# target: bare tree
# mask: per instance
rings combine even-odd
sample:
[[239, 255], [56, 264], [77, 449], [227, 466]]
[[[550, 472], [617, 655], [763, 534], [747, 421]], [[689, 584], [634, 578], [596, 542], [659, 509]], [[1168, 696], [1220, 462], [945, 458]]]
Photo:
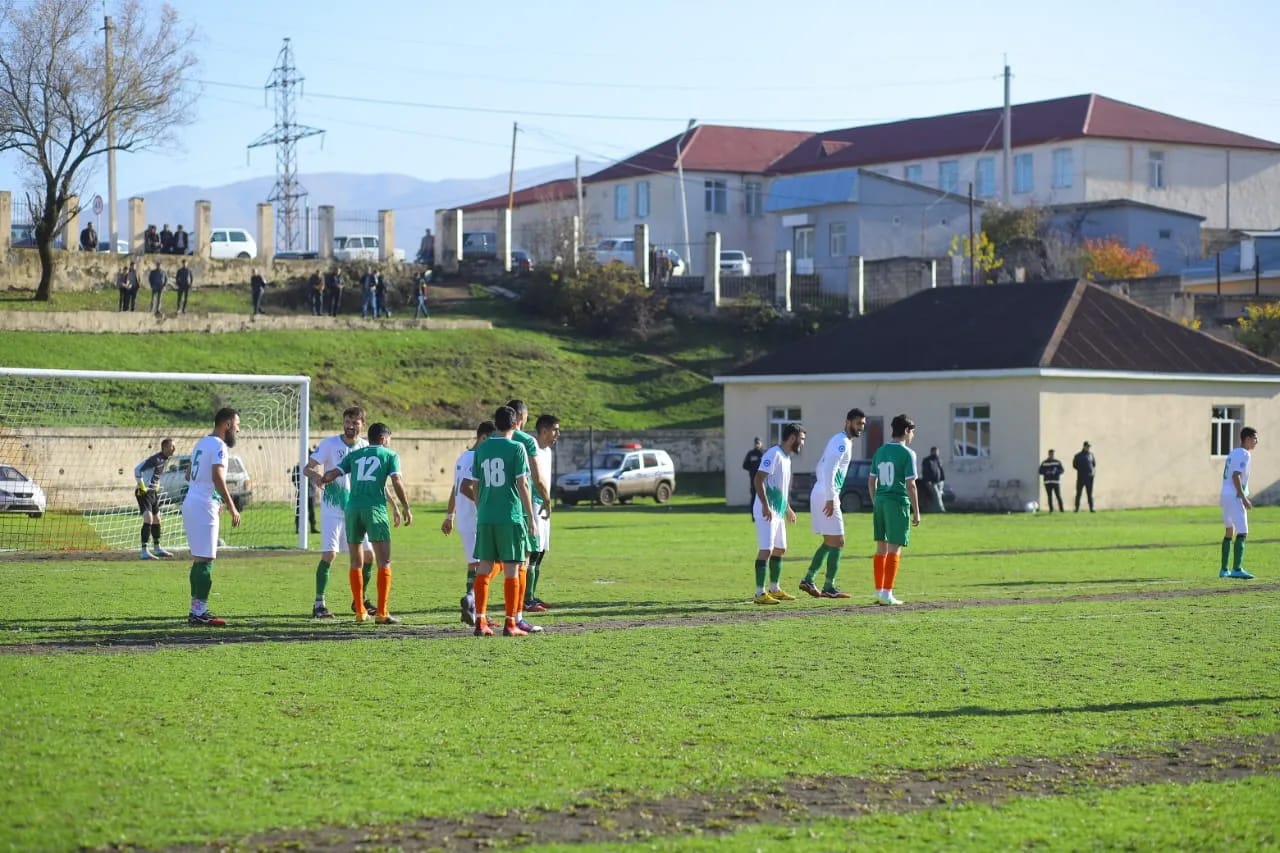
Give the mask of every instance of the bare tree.
[[89, 170], [83, 167], [108, 151], [107, 124], [114, 123], [114, 150], [127, 152], [150, 149], [171, 140], [176, 129], [192, 121], [197, 91], [191, 76], [196, 66], [193, 28], [182, 23], [175, 9], [166, 3], [158, 7], [135, 0], [119, 0], [112, 26], [112, 74], [108, 80], [103, 21], [92, 14], [93, 5], [82, 0], [0, 0], [0, 151], [17, 151], [22, 171], [30, 179], [28, 198], [41, 264], [41, 279], [34, 299], [49, 300], [54, 269], [53, 242], [56, 234], [76, 212], [68, 204], [78, 193]]

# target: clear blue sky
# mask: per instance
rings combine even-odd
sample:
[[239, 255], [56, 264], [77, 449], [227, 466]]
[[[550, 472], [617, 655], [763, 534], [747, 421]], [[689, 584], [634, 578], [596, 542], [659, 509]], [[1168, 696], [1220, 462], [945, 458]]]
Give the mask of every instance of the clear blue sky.
[[[123, 154], [119, 159], [121, 197], [175, 184], [214, 186], [275, 172], [275, 149], [255, 149], [246, 163], [246, 145], [273, 127], [274, 111], [262, 92], [285, 35], [291, 38], [307, 95], [298, 103], [298, 122], [326, 129], [325, 135], [298, 144], [300, 171], [397, 172], [428, 180], [504, 173], [509, 163], [512, 122], [520, 122], [517, 162], [521, 168], [570, 161], [575, 154], [594, 161], [617, 160], [681, 131], [688, 121], [817, 130], [999, 105], [1003, 55], [1012, 67], [1014, 103], [1092, 92], [1272, 140], [1280, 140], [1280, 97], [1275, 88], [1275, 48], [1266, 44], [1280, 28], [1280, 2], [1241, 0], [1216, 5], [1129, 0], [1084, 0], [1063, 4], [992, 0], [970, 6], [936, 0], [904, 4], [822, 0], [793, 4], [764, 0], [654, 0], [640, 4], [605, 4], [575, 0], [492, 0], [480, 4], [387, 0], [360, 3], [286, 0], [176, 0], [180, 13], [197, 27], [204, 96], [177, 150]], [[0, 187], [18, 188], [11, 158], [0, 157]], [[403, 103], [362, 103], [344, 98], [371, 98]], [[91, 187], [105, 186], [105, 165]]]

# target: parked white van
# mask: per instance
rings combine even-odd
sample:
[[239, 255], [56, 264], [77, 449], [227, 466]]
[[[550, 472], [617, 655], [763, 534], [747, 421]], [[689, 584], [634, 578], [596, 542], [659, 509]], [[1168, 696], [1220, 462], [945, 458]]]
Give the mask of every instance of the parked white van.
[[[380, 254], [380, 241], [376, 235], [363, 234], [335, 236], [333, 243], [333, 256], [336, 261], [359, 261], [378, 262]], [[395, 260], [403, 262], [406, 256], [403, 249], [394, 249], [392, 253]]]
[[210, 257], [214, 259], [248, 259], [257, 257], [258, 249], [255, 238], [246, 230], [241, 228], [215, 228], [211, 230], [210, 247]]

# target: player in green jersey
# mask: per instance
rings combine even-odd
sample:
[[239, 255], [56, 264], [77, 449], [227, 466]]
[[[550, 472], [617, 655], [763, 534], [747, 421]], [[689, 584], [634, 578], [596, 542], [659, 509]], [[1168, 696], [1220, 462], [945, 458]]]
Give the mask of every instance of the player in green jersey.
[[903, 603], [892, 595], [899, 565], [901, 548], [908, 546], [910, 527], [920, 525], [921, 519], [917, 489], [918, 464], [915, 452], [908, 446], [914, 438], [916, 425], [908, 415], [901, 414], [894, 417], [891, 423], [891, 441], [881, 446], [873, 455], [868, 490], [874, 500], [873, 532], [876, 543], [876, 553], [873, 562], [877, 602], [882, 605], [895, 605]]
[[400, 506], [404, 524], [411, 525], [412, 515], [402, 482], [399, 457], [389, 446], [392, 433], [387, 425], [379, 422], [369, 426], [368, 445], [345, 455], [337, 467], [326, 472], [321, 482], [327, 484], [346, 474], [350, 476], [350, 492], [347, 499], [345, 514], [346, 535], [351, 557], [349, 576], [357, 622], [365, 622], [369, 617], [364, 603], [363, 558], [362, 541], [367, 533], [372, 546], [377, 567], [377, 609], [374, 621], [379, 624], [393, 624], [400, 621], [389, 614], [388, 605], [391, 582], [391, 525], [387, 512], [386, 487], [389, 479]]

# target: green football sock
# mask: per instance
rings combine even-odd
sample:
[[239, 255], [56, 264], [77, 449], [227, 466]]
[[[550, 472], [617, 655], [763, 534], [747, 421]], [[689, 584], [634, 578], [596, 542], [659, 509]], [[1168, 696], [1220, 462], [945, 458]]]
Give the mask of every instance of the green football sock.
[[1229, 567], [1229, 562], [1232, 545], [1232, 538], [1226, 537], [1222, 540], [1221, 549], [1221, 571], [1227, 571]]
[[466, 592], [470, 593], [474, 587], [474, 583], [477, 572], [474, 568], [468, 568], [466, 574]]
[[825, 543], [818, 548], [813, 557], [809, 568], [804, 577], [804, 583], [812, 584], [829, 550], [830, 550]]
[[840, 557], [842, 553], [841, 549], [831, 548], [827, 556], [825, 577], [823, 589], [829, 591], [835, 589], [835, 581], [839, 568]]
[[754, 564], [754, 568], [756, 585], [758, 589], [763, 588], [765, 584], [767, 565], [767, 560], [757, 559]]
[[775, 585], [779, 583], [782, 573], [782, 560], [781, 556], [771, 556], [768, 561], [768, 570], [770, 583]]
[[532, 602], [535, 598], [536, 587], [540, 578], [540, 569], [543, 552], [532, 552], [527, 568], [526, 577], [525, 603]]
[[316, 600], [320, 602], [324, 600], [330, 575], [331, 563], [322, 559], [318, 563], [316, 570], [315, 579]]
[[372, 562], [365, 562], [362, 569], [363, 577], [363, 587], [367, 599], [372, 588], [371, 583], [374, 566]]
[[212, 561], [197, 561], [192, 564], [189, 577], [190, 582], [191, 598], [207, 602], [212, 586]]
[[1246, 534], [1240, 534], [1235, 537], [1233, 570], [1239, 571], [1243, 570]]

